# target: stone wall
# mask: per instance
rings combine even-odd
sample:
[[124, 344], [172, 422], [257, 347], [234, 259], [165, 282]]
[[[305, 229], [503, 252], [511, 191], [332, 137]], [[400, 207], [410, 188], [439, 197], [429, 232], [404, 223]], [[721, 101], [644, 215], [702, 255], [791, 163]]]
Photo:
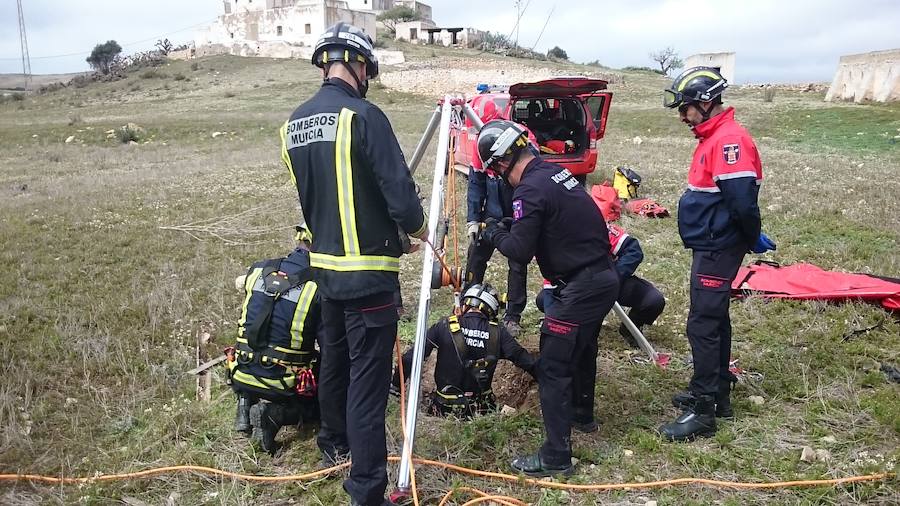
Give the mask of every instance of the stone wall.
[[900, 49], [841, 56], [835, 76], [825, 98], [826, 101], [841, 100], [851, 100], [857, 103], [867, 101], [883, 102], [900, 100]]

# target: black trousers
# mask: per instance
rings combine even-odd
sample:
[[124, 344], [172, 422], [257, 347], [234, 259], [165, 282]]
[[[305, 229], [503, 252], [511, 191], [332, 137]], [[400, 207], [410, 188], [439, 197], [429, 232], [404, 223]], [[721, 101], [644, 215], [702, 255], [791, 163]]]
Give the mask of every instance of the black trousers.
[[661, 292], [651, 283], [641, 278], [632, 275], [622, 280], [618, 301], [622, 305], [630, 308], [628, 315], [635, 325], [640, 326], [653, 323], [663, 311], [665, 306], [665, 299]]
[[542, 459], [550, 465], [568, 465], [571, 458], [571, 426], [575, 416], [575, 405], [585, 405], [589, 397], [592, 407], [596, 377], [597, 341], [602, 321], [617, 299], [619, 288], [619, 277], [612, 268], [597, 266], [586, 269], [573, 280], [549, 294], [552, 300], [541, 328], [540, 355], [537, 365], [540, 398], [546, 438], [540, 450]]
[[718, 251], [694, 251], [691, 271], [690, 288], [690, 308], [686, 331], [692, 350], [694, 372], [689, 387], [695, 394], [714, 395], [718, 390], [719, 381], [731, 378], [729, 371], [732, 331], [729, 310], [731, 285], [744, 258], [746, 247], [736, 247]]
[[[526, 303], [527, 264], [522, 264], [508, 258], [507, 295], [507, 305], [504, 319], [519, 322]], [[483, 282], [488, 262], [495, 251], [493, 247], [485, 242], [478, 244], [472, 241], [468, 250], [465, 276], [465, 286]]]
[[330, 456], [352, 454], [352, 464], [349, 478], [344, 483], [344, 488], [353, 499], [362, 505], [382, 505], [387, 484], [385, 425], [385, 413], [391, 376], [393, 346], [396, 338], [398, 317], [393, 292], [384, 292], [358, 299], [344, 301], [324, 299], [322, 303], [324, 334], [320, 340], [321, 364], [318, 393], [321, 415], [321, 427], [317, 442], [320, 449]]

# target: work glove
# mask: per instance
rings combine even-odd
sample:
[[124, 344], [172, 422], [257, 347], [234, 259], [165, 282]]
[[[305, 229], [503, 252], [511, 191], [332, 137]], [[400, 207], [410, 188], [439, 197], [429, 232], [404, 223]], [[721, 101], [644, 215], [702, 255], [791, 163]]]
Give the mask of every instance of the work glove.
[[466, 225], [466, 232], [468, 236], [475, 238], [480, 230], [480, 223], [476, 221], [469, 221]]
[[512, 222], [512, 218], [505, 218], [499, 221], [494, 218], [488, 218], [485, 222], [484, 230], [481, 235], [481, 239], [492, 245], [496, 245], [495, 239], [498, 234], [502, 232], [507, 232], [511, 229]]
[[776, 244], [767, 236], [761, 232], [756, 242], [752, 248], [751, 246], [751, 252], [756, 254], [760, 254], [764, 253], [768, 251], [773, 251], [777, 249]]

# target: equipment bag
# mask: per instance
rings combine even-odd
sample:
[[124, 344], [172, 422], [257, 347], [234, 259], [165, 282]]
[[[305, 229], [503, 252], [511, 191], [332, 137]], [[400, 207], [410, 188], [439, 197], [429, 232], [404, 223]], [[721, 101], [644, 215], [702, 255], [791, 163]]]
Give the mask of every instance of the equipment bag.
[[620, 198], [625, 200], [630, 199], [637, 198], [637, 192], [642, 180], [641, 176], [633, 170], [623, 166], [621, 166], [615, 169], [613, 186], [616, 190]]

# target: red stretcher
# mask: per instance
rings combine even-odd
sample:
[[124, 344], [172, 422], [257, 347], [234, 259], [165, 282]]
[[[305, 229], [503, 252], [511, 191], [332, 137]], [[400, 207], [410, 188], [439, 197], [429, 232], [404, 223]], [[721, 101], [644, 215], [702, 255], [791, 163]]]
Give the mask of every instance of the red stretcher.
[[827, 271], [815, 265], [803, 263], [785, 266], [763, 261], [740, 268], [736, 277], [732, 284], [732, 294], [737, 297], [756, 296], [808, 300], [842, 301], [851, 300], [863, 300], [879, 304], [887, 310], [900, 311], [900, 280], [885, 278], [862, 274], [855, 274]]

